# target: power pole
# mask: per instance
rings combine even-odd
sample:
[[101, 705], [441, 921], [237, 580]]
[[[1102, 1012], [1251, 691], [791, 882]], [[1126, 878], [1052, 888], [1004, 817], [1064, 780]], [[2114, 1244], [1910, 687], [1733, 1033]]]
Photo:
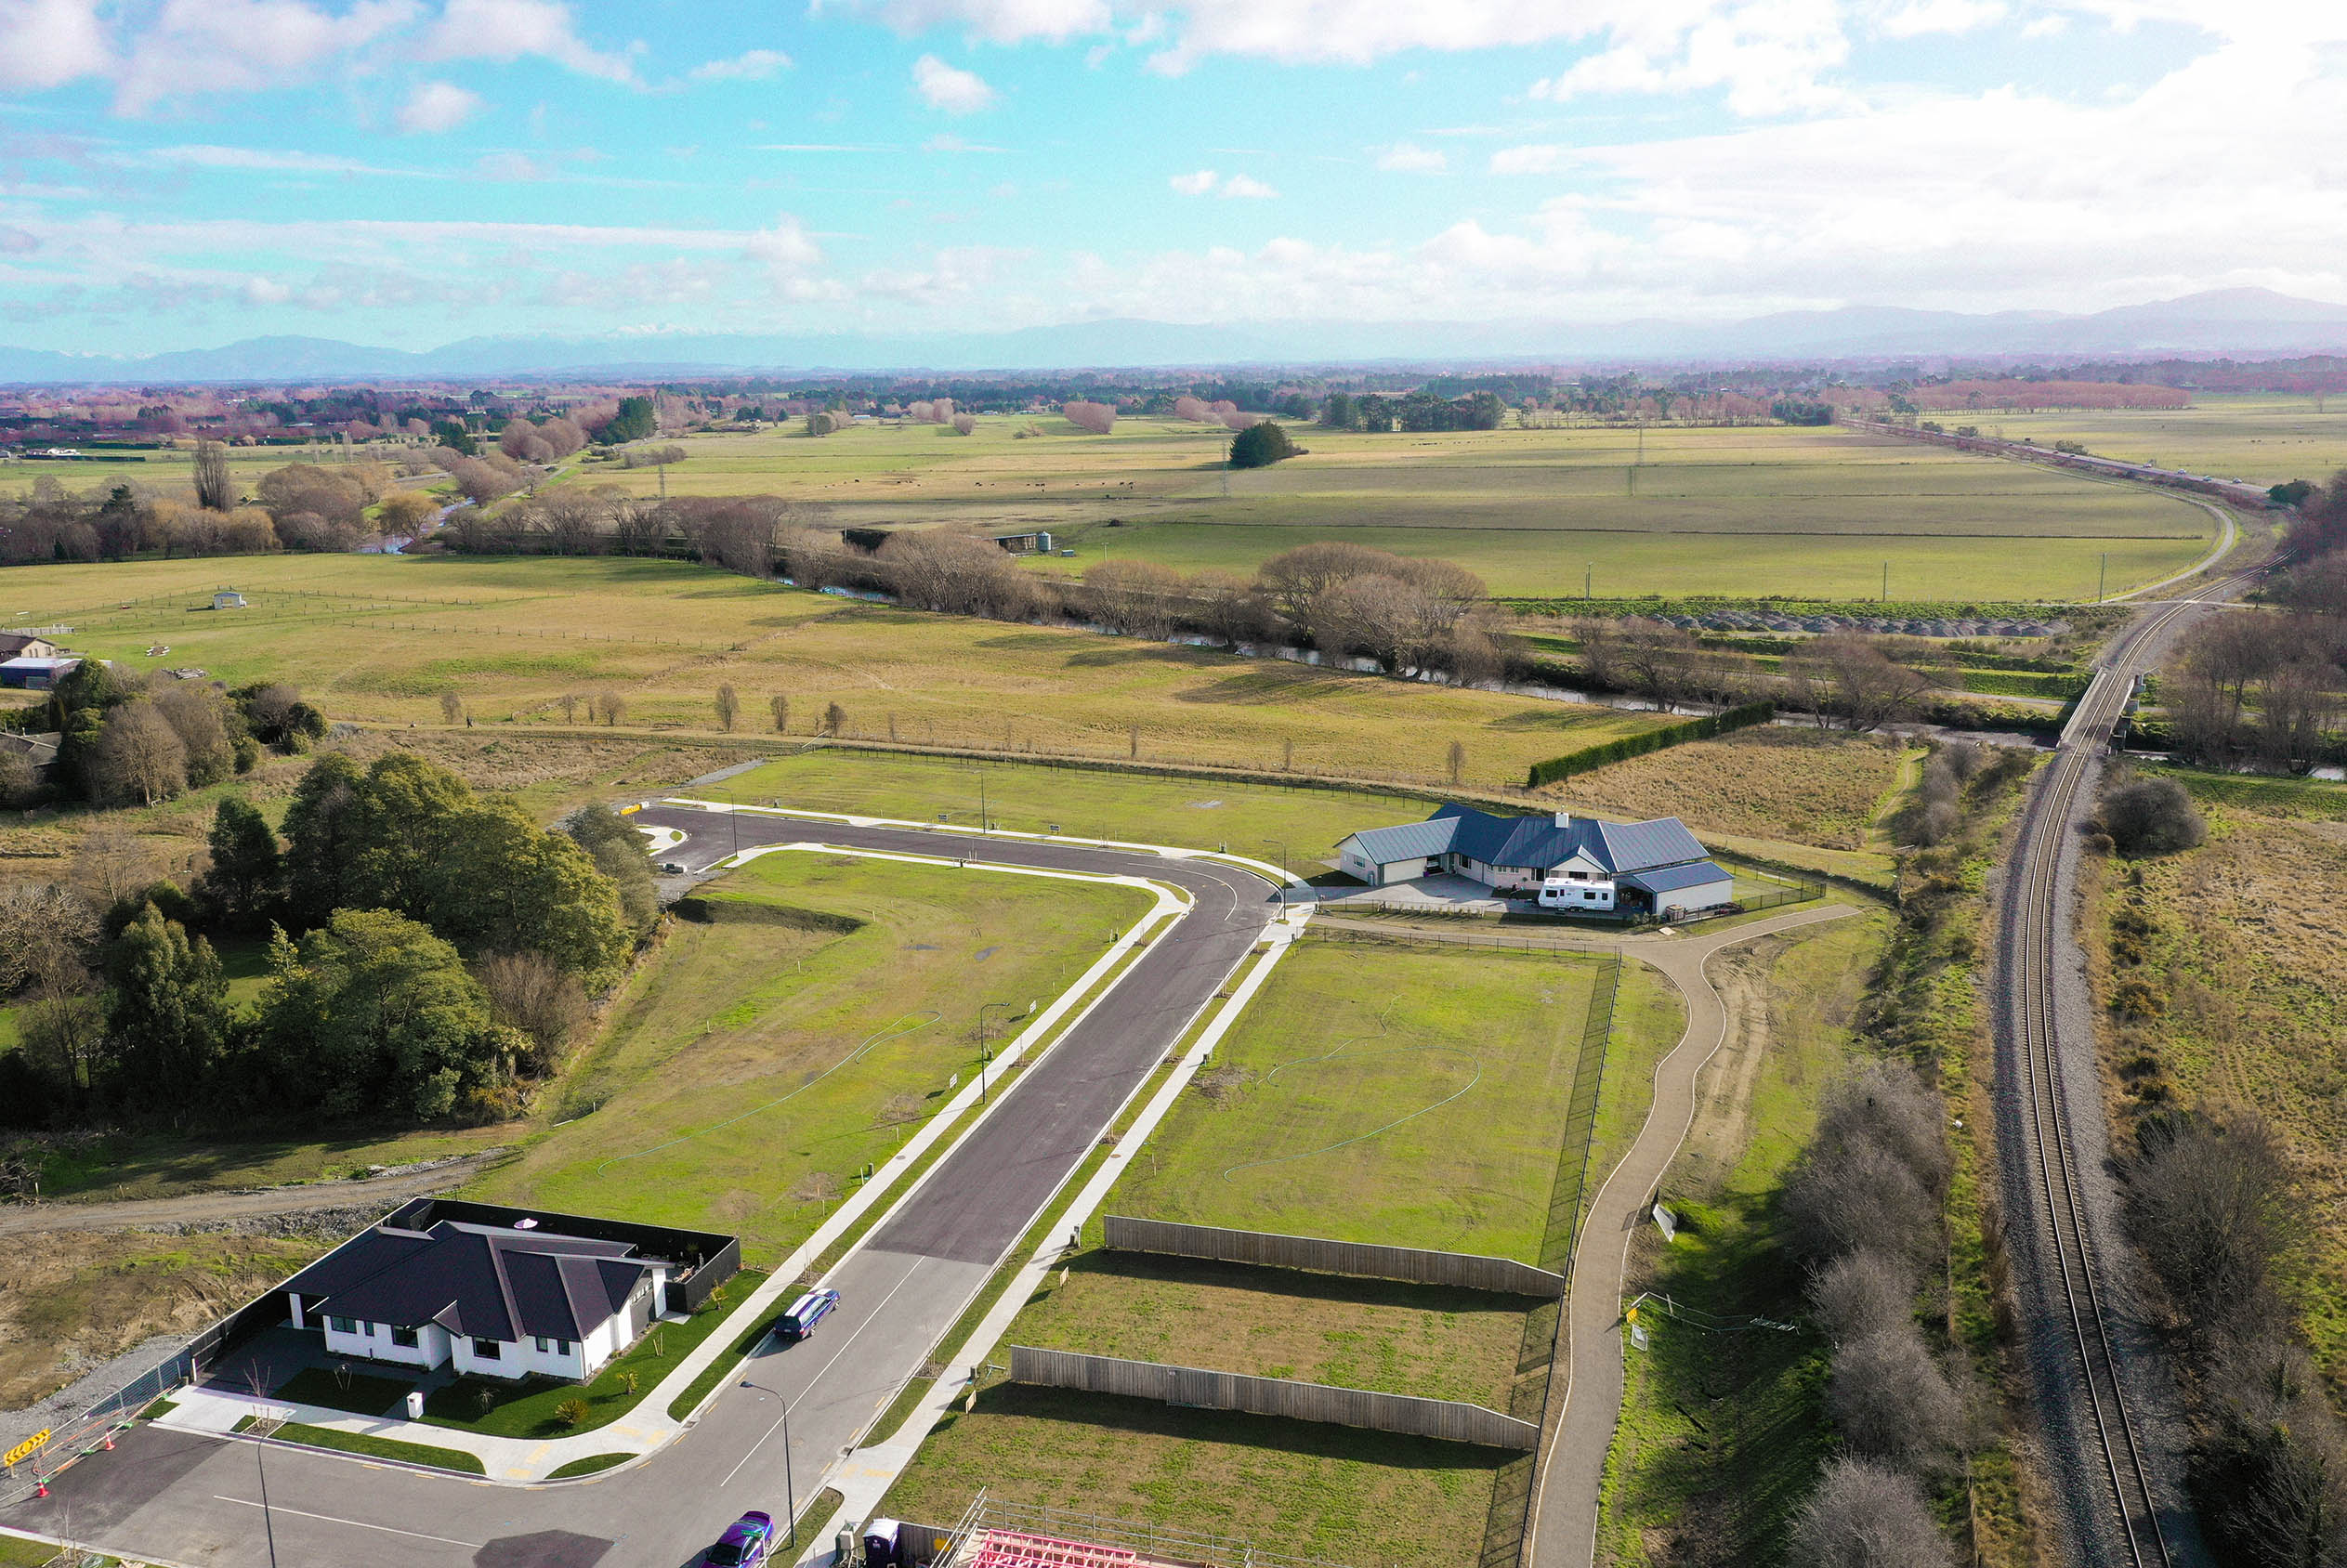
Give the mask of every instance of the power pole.
[[1887, 591], [1888, 583], [1888, 564], [1887, 559], [1882, 566], [1882, 584], [1881, 597], [1883, 602], [1887, 602], [1888, 595]]
[[1587, 562], [1585, 568], [1584, 598], [1585, 602], [1592, 598], [1592, 583], [1593, 576], [1593, 562]]
[[2107, 551], [2102, 553], [2100, 572], [2098, 574], [2098, 583], [2097, 603], [2102, 603], [2105, 595], [2107, 570]]

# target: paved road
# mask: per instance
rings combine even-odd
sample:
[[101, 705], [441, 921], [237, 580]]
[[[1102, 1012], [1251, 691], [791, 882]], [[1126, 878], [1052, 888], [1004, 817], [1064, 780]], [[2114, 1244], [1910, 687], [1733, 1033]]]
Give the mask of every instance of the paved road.
[[[1233, 867], [1069, 845], [712, 814], [690, 808], [654, 807], [636, 819], [688, 835], [669, 857], [700, 868], [740, 846], [805, 841], [1157, 879], [1188, 890], [1196, 907], [1129, 969], [1086, 1018], [1016, 1079], [993, 1115], [938, 1164], [913, 1199], [833, 1273], [844, 1304], [812, 1339], [759, 1354], [742, 1374], [790, 1401], [789, 1452], [801, 1506], [927, 1352], [1201, 1005], [1208, 1003], [1278, 910], [1266, 882]], [[310, 1451], [208, 1439], [149, 1427], [65, 1472], [48, 1498], [0, 1511], [0, 1522], [203, 1568], [264, 1568], [272, 1561], [258, 1501], [264, 1453], [279, 1562], [357, 1568], [679, 1568], [745, 1508], [782, 1512], [784, 1433], [775, 1395], [733, 1386], [682, 1439], [643, 1463], [586, 1483], [523, 1490], [352, 1462]]]
[[246, 1191], [212, 1191], [164, 1198], [103, 1202], [62, 1202], [0, 1209], [0, 1235], [46, 1232], [151, 1228], [159, 1225], [216, 1222], [323, 1209], [379, 1208], [388, 1209], [412, 1197], [449, 1189], [470, 1178], [486, 1156], [469, 1156], [427, 1169], [354, 1181], [321, 1183]]
[[1558, 1348], [1567, 1377], [1551, 1376], [1552, 1410], [1536, 1486], [1525, 1559], [1529, 1568], [1577, 1568], [1593, 1561], [1602, 1470], [1619, 1413], [1625, 1381], [1620, 1327], [1621, 1292], [1632, 1238], [1693, 1120], [1697, 1076], [1726, 1039], [1727, 1012], [1705, 968], [1712, 955], [1729, 947], [1798, 927], [1866, 912], [1860, 906], [1829, 905], [1804, 908], [1684, 941], [1640, 943], [1632, 951], [1672, 980], [1687, 1004], [1686, 1025], [1679, 1041], [1656, 1067], [1652, 1106], [1635, 1143], [1605, 1182], [1592, 1206], [1572, 1266], [1565, 1325], [1568, 1343]]

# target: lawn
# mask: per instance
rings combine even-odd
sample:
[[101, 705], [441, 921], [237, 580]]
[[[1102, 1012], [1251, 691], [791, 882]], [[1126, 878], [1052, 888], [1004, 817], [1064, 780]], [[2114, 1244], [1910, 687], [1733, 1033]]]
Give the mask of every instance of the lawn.
[[[465, 1451], [421, 1444], [288, 1421], [267, 1434], [280, 1441], [475, 1475], [486, 1474], [480, 1458]], [[255, 1417], [241, 1417], [233, 1431], [243, 1431], [257, 1424]]]
[[548, 1473], [547, 1480], [574, 1479], [597, 1473], [624, 1463], [637, 1456], [631, 1453], [611, 1453], [593, 1456], [568, 1462]]
[[1147, 1218], [1500, 1256], [1538, 1261], [1590, 991], [1600, 960], [1571, 955], [1449, 947], [1350, 943], [1307, 936], [1288, 955], [1141, 1155], [1110, 1200], [1118, 1211]]
[[[585, 1385], [535, 1376], [516, 1383], [463, 1377], [426, 1396], [426, 1423], [489, 1435], [521, 1438], [554, 1438], [601, 1427], [627, 1414], [723, 1324], [729, 1309], [765, 1281], [765, 1274], [746, 1268], [720, 1287], [708, 1303], [682, 1323], [660, 1322], [625, 1352], [610, 1361]], [[581, 1397], [586, 1401], [589, 1414], [574, 1424], [559, 1414], [559, 1406]]]
[[344, 1410], [361, 1415], [383, 1416], [400, 1413], [400, 1403], [416, 1386], [414, 1379], [361, 1374], [309, 1366], [300, 1371], [272, 1391], [271, 1397], [290, 1403]]
[[1371, 1568], [1383, 1564], [1455, 1563], [1481, 1542], [1496, 1474], [1515, 1457], [1507, 1451], [1321, 1424], [1174, 1407], [1152, 1402], [1002, 1383], [979, 1393], [975, 1410], [945, 1417], [880, 1505], [885, 1515], [951, 1525], [982, 1487], [997, 1499], [1053, 1507], [1235, 1538], [1266, 1550]]
[[151, 646], [229, 681], [292, 680], [332, 718], [439, 727], [444, 693], [465, 703], [477, 738], [519, 742], [533, 732], [583, 726], [583, 711], [566, 722], [559, 699], [610, 691], [626, 702], [625, 732], [691, 732], [720, 739], [715, 695], [730, 684], [741, 697], [741, 744], [775, 744], [768, 699], [788, 699], [792, 737], [811, 738], [836, 703], [846, 737], [919, 744], [1346, 775], [1436, 787], [1448, 779], [1450, 745], [1462, 745], [1469, 785], [1514, 786], [1531, 762], [1654, 725], [1651, 715], [1335, 672], [1200, 648], [901, 610], [790, 589], [675, 561], [351, 556], [256, 557], [233, 562], [247, 610], [194, 609], [224, 565], [214, 561], [22, 568], [9, 573], [16, 601], [35, 622], [73, 625], [71, 647], [143, 668]]
[[[1098, 559], [1144, 558], [1180, 568], [1250, 570], [1271, 553], [1332, 534], [1405, 554], [1458, 559], [1504, 595], [1578, 592], [1588, 580], [1601, 595], [1704, 593], [1876, 596], [1887, 559], [1895, 593], [1968, 598], [2091, 596], [2102, 553], [2111, 553], [2112, 587], [2150, 581], [2196, 560], [2214, 533], [2207, 516], [2171, 498], [1918, 444], [1829, 428], [1586, 428], [1376, 436], [1303, 428], [1306, 455], [1268, 469], [1233, 473], [1222, 465], [1226, 432], [1169, 420], [1123, 420], [1110, 438], [1082, 437], [1059, 419], [985, 419], [970, 438], [923, 428], [856, 428], [819, 441], [785, 432], [694, 437], [666, 479], [676, 493], [773, 492], [825, 505], [846, 526], [907, 526], [944, 521], [1001, 529], [1047, 528], [1079, 555], [1037, 560], [1038, 570], [1076, 571]], [[567, 482], [651, 492], [659, 477], [585, 464]]]
[[540, 1127], [520, 1156], [476, 1183], [469, 1196], [740, 1234], [750, 1259], [772, 1261], [810, 1234], [867, 1166], [885, 1161], [979, 1061], [976, 1029], [983, 1002], [1048, 1000], [1062, 992], [1100, 954], [1107, 933], [1126, 928], [1151, 906], [1146, 892], [1094, 883], [786, 851], [767, 856], [700, 891], [715, 919], [678, 922], [661, 949], [624, 984], [598, 1037], [544, 1105]]
[[[1777, 1189], [1814, 1125], [1816, 1095], [1854, 1053], [1853, 1018], [1883, 934], [1883, 917], [1864, 917], [1773, 938], [1728, 960], [1730, 996], [1758, 1026], [1737, 1032], [1700, 1078], [1696, 1125], [1661, 1186], [1684, 1220], [1678, 1241], [1666, 1247], [1650, 1229], [1634, 1240], [1632, 1289], [1649, 1290], [1718, 1318], [1798, 1322], [1804, 1313], [1802, 1273], [1776, 1245], [1772, 1213]], [[1711, 1332], [1648, 1312], [1649, 1349], [1629, 1351], [1623, 1409], [1606, 1467], [1599, 1524], [1600, 1558], [1617, 1564], [1779, 1562], [1785, 1519], [1805, 1494], [1829, 1443], [1820, 1408], [1827, 1361], [1824, 1342], [1809, 1331]]]
[[1433, 1287], [1118, 1252], [1095, 1247], [1078, 1254], [1030, 1301], [1009, 1331], [1010, 1343], [1475, 1404], [1506, 1411], [1529, 1300]]

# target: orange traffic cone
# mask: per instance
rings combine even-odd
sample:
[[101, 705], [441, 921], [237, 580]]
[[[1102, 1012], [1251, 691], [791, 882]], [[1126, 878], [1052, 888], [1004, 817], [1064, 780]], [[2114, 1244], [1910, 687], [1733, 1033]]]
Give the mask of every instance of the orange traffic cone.
[[112, 1434], [110, 1430], [105, 1435], [103, 1441], [103, 1446], [106, 1451], [113, 1451], [115, 1446]]
[[48, 1495], [45, 1480], [36, 1478], [36, 1497], [46, 1498]]

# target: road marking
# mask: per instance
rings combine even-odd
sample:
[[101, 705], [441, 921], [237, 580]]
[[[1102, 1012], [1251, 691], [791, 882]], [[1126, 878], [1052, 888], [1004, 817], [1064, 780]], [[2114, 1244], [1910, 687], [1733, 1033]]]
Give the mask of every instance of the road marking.
[[[899, 1281], [872, 1311], [865, 1320], [823, 1366], [809, 1379], [793, 1403], [815, 1389], [836, 1363], [852, 1346], [863, 1331], [878, 1319], [886, 1306], [913, 1276], [922, 1260], [917, 1259]], [[719, 1491], [729, 1483], [763, 1444], [787, 1417], [787, 1407], [785, 1413], [778, 1418], [776, 1422], [747, 1450], [720, 1484]]]
[[476, 1550], [485, 1549], [482, 1543], [474, 1543], [349, 1519], [309, 1512], [282, 1505], [265, 1505], [258, 1501], [214, 1494], [215, 1499], [259, 1509], [266, 1506], [270, 1513], [291, 1515], [408, 1536]]

